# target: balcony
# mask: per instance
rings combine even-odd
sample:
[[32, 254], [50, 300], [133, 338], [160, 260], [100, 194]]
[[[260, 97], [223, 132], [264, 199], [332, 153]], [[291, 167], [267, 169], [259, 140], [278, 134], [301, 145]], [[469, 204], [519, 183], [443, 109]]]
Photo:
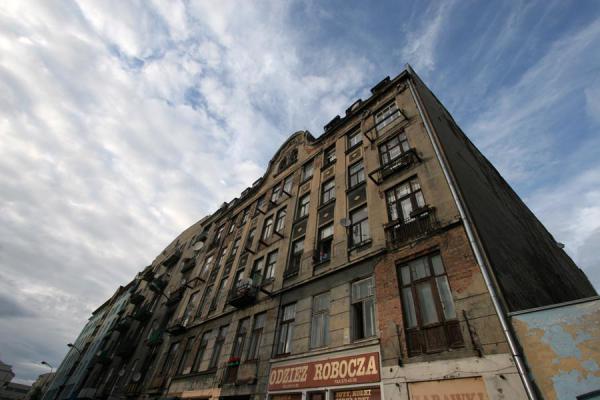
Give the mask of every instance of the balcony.
[[147, 306], [146, 306], [136, 309], [132, 316], [132, 318], [138, 321], [142, 322], [146, 321], [151, 318], [152, 314], [149, 307]]
[[180, 317], [175, 319], [167, 326], [166, 331], [168, 333], [172, 335], [177, 335], [182, 333], [186, 331], [189, 318], [185, 317], [187, 318]]
[[168, 300], [166, 303], [168, 306], [172, 306], [177, 304], [182, 300], [184, 292], [185, 292], [186, 286], [180, 286], [180, 287], [171, 292], [169, 296]]
[[388, 246], [394, 247], [398, 247], [410, 241], [415, 240], [428, 235], [439, 228], [439, 222], [435, 215], [435, 209], [427, 206], [411, 212], [411, 218], [404, 221], [395, 221], [389, 224], [385, 227], [386, 239]]
[[148, 266], [141, 274], [141, 279], [146, 281], [149, 282], [154, 278], [154, 273], [152, 270], [152, 266]]
[[131, 321], [127, 319], [124, 319], [117, 322], [114, 327], [113, 330], [118, 332], [123, 333], [127, 332], [131, 325]]
[[146, 342], [146, 343], [149, 347], [153, 347], [158, 345], [162, 343], [163, 339], [163, 330], [161, 329], [156, 329], [151, 333]]
[[176, 265], [179, 260], [180, 259], [182, 254], [181, 250], [178, 249], [173, 253], [165, 260], [161, 263], [166, 267], [171, 268]]
[[181, 271], [181, 273], [184, 273], [191, 270], [195, 267], [196, 263], [196, 260], [193, 258], [187, 258], [189, 259], [185, 259]]
[[136, 305], [138, 305], [144, 302], [145, 298], [145, 296], [139, 293], [133, 293], [130, 298], [130, 303]]
[[165, 280], [158, 277], [152, 280], [149, 286], [149, 289], [157, 293], [162, 293], [168, 284], [169, 283]]
[[252, 280], [246, 280], [236, 284], [230, 291], [227, 301], [229, 305], [238, 308], [242, 308], [246, 307], [255, 303], [257, 299], [259, 288]]
[[369, 173], [369, 178], [378, 185], [382, 183], [386, 179], [392, 175], [399, 172], [410, 169], [414, 165], [421, 161], [415, 149], [409, 149], [409, 150], [377, 169]]

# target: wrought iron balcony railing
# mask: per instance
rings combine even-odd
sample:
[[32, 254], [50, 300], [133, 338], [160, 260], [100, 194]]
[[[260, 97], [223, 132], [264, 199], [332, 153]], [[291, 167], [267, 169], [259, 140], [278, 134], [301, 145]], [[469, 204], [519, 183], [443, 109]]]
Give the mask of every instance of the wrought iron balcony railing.
[[379, 168], [369, 173], [369, 178], [375, 183], [379, 185], [387, 178], [396, 173], [409, 169], [421, 161], [415, 149], [410, 149], [394, 159], [383, 165]]
[[251, 280], [247, 280], [236, 284], [234, 286], [230, 291], [228, 298], [228, 303], [232, 306], [238, 308], [242, 308], [254, 304], [258, 296], [259, 286]]
[[409, 219], [402, 221], [394, 221], [385, 227], [386, 239], [389, 246], [394, 247], [398, 247], [405, 243], [428, 235], [439, 228], [439, 222], [436, 217], [434, 208], [424, 207], [423, 208], [413, 211]]

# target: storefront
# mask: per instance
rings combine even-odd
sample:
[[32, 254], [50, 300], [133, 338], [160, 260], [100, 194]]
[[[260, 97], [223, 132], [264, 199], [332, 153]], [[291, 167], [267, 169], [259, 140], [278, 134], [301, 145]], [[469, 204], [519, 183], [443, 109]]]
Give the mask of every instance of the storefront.
[[374, 351], [369, 352], [351, 353], [325, 354], [318, 357], [313, 357], [302, 362], [293, 362], [273, 364], [269, 375], [268, 400], [378, 400], [382, 399], [381, 392], [380, 364], [379, 351]]

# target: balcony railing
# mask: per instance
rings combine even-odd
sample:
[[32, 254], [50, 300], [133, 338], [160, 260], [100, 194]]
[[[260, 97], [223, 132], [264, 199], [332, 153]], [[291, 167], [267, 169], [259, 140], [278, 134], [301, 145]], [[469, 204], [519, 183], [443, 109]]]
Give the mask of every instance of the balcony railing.
[[387, 178], [392, 175], [410, 168], [421, 160], [415, 149], [409, 149], [409, 150], [375, 170], [369, 173], [369, 178], [375, 183], [379, 185]]
[[242, 308], [254, 304], [257, 298], [259, 289], [258, 285], [251, 280], [241, 282], [237, 283], [230, 291], [228, 298], [228, 303], [232, 306], [238, 308]]
[[424, 207], [414, 211], [409, 219], [402, 221], [395, 221], [389, 224], [385, 227], [386, 239], [389, 246], [397, 247], [407, 242], [420, 238], [429, 234], [439, 228], [439, 222], [436, 217], [434, 208]]
[[169, 294], [169, 298], [167, 302], [165, 303], [170, 306], [174, 305], [178, 303], [182, 300], [184, 292], [185, 292], [186, 286], [180, 286], [180, 287], [174, 290]]
[[138, 305], [144, 302], [145, 298], [145, 296], [139, 293], [133, 293], [130, 298], [130, 302], [135, 305]]
[[116, 323], [113, 329], [113, 330], [118, 332], [123, 333], [127, 332], [131, 325], [131, 321], [128, 319], [123, 319]]
[[133, 397], [139, 395], [141, 392], [141, 382], [129, 382], [125, 387], [124, 392], [125, 396], [129, 397]]
[[135, 310], [135, 311], [132, 316], [132, 318], [136, 320], [141, 322], [146, 321], [151, 318], [152, 314], [152, 313], [149, 306], [144, 306]]
[[165, 260], [161, 263], [168, 268], [175, 266], [181, 257], [182, 253], [179, 249], [173, 253]]
[[173, 320], [167, 327], [166, 332], [167, 332], [172, 335], [176, 335], [185, 332], [187, 328], [187, 326], [189, 319], [188, 317], [181, 317]]

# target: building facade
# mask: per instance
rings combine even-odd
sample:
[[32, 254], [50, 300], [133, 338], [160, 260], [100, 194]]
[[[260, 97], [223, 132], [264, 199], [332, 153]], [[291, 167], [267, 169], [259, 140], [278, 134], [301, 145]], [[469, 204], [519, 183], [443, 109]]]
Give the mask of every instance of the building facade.
[[294, 133], [273, 156], [264, 175], [238, 197], [187, 229], [130, 283], [116, 322], [104, 335], [98, 351], [106, 357], [95, 359], [73, 398], [137, 398], [318, 400], [399, 399], [425, 400], [449, 398], [498, 399], [535, 399], [539, 392], [522, 355], [508, 318], [511, 312], [595, 296], [592, 285], [488, 161], [478, 151], [409, 66], [399, 76], [378, 83], [367, 100], [358, 100], [325, 126], [325, 132], [317, 138], [304, 131]]

